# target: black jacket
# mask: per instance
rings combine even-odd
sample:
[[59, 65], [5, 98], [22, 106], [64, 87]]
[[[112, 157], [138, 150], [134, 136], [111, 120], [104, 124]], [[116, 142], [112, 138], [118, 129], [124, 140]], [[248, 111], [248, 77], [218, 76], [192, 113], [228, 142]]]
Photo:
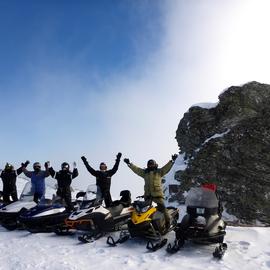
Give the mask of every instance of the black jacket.
[[22, 172], [22, 167], [18, 168], [20, 169], [8, 171], [7, 170], [3, 170], [1, 173], [0, 177], [2, 178], [3, 184], [3, 191], [11, 191], [16, 190], [16, 179], [18, 174], [19, 176]]
[[88, 163], [86, 160], [84, 163], [87, 169], [92, 175], [96, 177], [96, 185], [100, 187], [101, 191], [110, 190], [111, 182], [111, 178], [117, 171], [119, 166], [120, 160], [121, 159], [116, 159], [116, 160], [115, 164], [111, 170], [103, 171], [98, 170], [94, 170]]
[[58, 188], [69, 188], [71, 184], [72, 180], [78, 176], [78, 170], [76, 169], [73, 170], [73, 172], [60, 170], [59, 172], [55, 172], [53, 168], [49, 168], [50, 175], [56, 179], [57, 180]]

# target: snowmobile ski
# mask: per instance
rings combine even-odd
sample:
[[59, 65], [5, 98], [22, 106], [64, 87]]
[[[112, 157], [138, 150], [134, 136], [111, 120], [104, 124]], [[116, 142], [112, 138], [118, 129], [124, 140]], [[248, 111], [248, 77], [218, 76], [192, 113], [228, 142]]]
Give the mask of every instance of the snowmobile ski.
[[227, 245], [226, 243], [222, 243], [217, 247], [216, 248], [214, 252], [213, 251], [213, 256], [218, 259], [221, 259], [224, 255], [227, 249]]
[[72, 235], [75, 233], [72, 231], [68, 229], [70, 228], [66, 228], [58, 227], [59, 228], [55, 228], [54, 232], [55, 234], [61, 236]]
[[183, 248], [184, 244], [184, 240], [175, 240], [173, 245], [170, 244], [172, 243], [169, 243], [166, 249], [167, 252], [173, 254], [179, 251], [182, 246]]
[[151, 251], [154, 252], [166, 245], [166, 244], [168, 240], [169, 239], [165, 238], [159, 241], [159, 242], [154, 244], [154, 242], [150, 240], [148, 242], [146, 248]]
[[94, 242], [103, 236], [104, 236], [104, 233], [101, 232], [94, 235], [92, 234], [84, 234], [78, 237], [78, 240], [83, 243], [92, 243]]
[[121, 244], [127, 241], [130, 237], [130, 235], [128, 231], [123, 230], [120, 232], [120, 236], [119, 239], [115, 241], [113, 237], [112, 236], [108, 236], [107, 239], [107, 243], [108, 245], [114, 247], [118, 245], [116, 244]]

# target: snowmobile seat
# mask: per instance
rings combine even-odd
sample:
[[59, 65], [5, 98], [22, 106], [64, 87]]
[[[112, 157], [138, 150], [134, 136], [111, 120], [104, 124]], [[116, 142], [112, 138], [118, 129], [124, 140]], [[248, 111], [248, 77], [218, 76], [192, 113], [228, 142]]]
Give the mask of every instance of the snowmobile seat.
[[110, 206], [108, 209], [111, 213], [113, 217], [120, 215], [120, 214], [122, 211], [124, 207], [122, 204], [117, 204], [119, 205]]

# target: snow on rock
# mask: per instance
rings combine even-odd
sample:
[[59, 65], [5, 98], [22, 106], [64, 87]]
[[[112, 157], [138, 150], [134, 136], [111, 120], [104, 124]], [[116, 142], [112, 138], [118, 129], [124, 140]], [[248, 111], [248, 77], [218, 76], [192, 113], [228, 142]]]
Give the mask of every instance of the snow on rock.
[[[222, 137], [230, 132], [230, 129], [227, 129], [225, 132], [221, 133], [217, 133], [210, 137], [205, 140], [201, 145], [202, 146], [203, 146], [211, 140], [214, 139], [218, 138], [222, 138]], [[201, 150], [200, 146], [199, 148], [195, 149], [195, 152], [199, 152]]]
[[179, 185], [179, 183], [175, 178], [175, 173], [178, 171], [182, 171], [186, 169], [187, 165], [185, 160], [184, 159], [185, 154], [179, 154], [173, 166], [169, 172], [164, 178], [165, 181], [164, 186], [164, 190], [165, 198], [169, 198], [170, 197], [169, 190], [169, 186], [172, 185]]
[[208, 142], [213, 139], [219, 138], [223, 138], [222, 137], [230, 132], [230, 129], [227, 129], [225, 132], [221, 133], [217, 133], [210, 137], [211, 138], [206, 139], [202, 145], [206, 144]]
[[192, 105], [191, 107], [200, 107], [205, 109], [209, 109], [214, 108], [218, 105], [218, 101], [217, 103], [200, 103]]

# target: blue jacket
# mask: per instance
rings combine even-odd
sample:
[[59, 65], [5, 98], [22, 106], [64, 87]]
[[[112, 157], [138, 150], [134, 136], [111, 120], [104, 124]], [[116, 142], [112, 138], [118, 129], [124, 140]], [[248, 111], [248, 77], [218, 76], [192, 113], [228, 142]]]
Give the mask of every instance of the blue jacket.
[[24, 168], [24, 173], [27, 177], [31, 178], [32, 191], [34, 195], [36, 193], [43, 196], [45, 195], [45, 178], [49, 176], [50, 175], [48, 170], [44, 171], [39, 171], [38, 173], [34, 171], [29, 171], [25, 169]]

